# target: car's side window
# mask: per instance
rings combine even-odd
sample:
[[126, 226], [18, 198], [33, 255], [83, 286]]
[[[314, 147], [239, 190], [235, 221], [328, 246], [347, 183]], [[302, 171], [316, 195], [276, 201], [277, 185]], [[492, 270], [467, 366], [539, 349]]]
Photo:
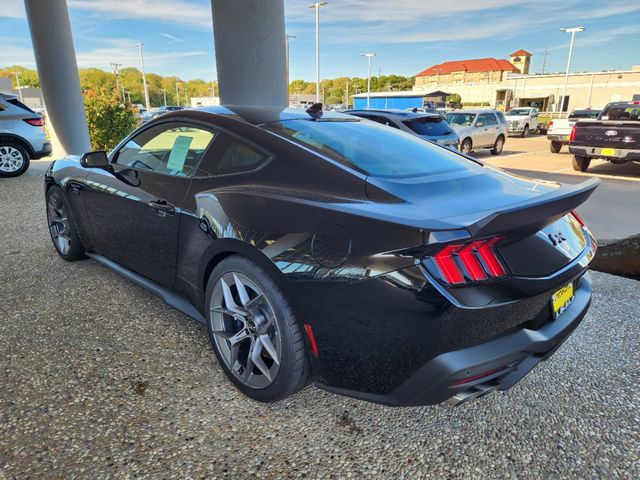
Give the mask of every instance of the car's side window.
[[214, 137], [215, 133], [184, 122], [171, 122], [157, 125], [144, 130], [132, 138], [116, 153], [115, 160], [116, 164], [136, 169], [177, 176], [190, 176], [196, 169], [198, 164]]
[[486, 119], [486, 125], [494, 126], [498, 124], [498, 122], [495, 115], [492, 113], [490, 113], [485, 115]]
[[487, 115], [485, 114], [480, 114], [477, 116], [476, 123], [476, 127], [482, 127], [487, 125]]
[[200, 166], [198, 176], [212, 176], [246, 172], [254, 170], [268, 160], [269, 156], [265, 153], [231, 136], [220, 134], [213, 152], [207, 156]]

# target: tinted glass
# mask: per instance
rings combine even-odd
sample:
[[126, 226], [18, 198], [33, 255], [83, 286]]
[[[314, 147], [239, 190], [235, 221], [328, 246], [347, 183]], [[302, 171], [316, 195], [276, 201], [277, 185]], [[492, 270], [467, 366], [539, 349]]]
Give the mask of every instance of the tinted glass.
[[534, 112], [531, 109], [527, 108], [515, 108], [511, 110], [505, 115], [510, 116], [527, 116]]
[[591, 118], [597, 118], [600, 112], [600, 110], [575, 110], [570, 113], [568, 118], [570, 119]]
[[485, 114], [486, 121], [487, 123], [485, 124], [489, 125], [494, 126], [498, 124], [496, 117], [493, 113], [487, 113], [489, 114]]
[[18, 107], [31, 113], [37, 113], [30, 108], [26, 105], [21, 102], [17, 99], [9, 99], [8, 102]]
[[456, 113], [449, 113], [445, 116], [445, 120], [452, 126], [468, 126], [472, 125], [476, 115], [475, 113], [465, 113], [460, 112]]
[[504, 114], [501, 112], [496, 112], [496, 114], [498, 118], [499, 122], [503, 124], [506, 123], [506, 119]]
[[477, 126], [480, 126], [480, 124], [484, 125], [488, 125], [488, 115], [484, 114], [480, 114], [479, 116], [478, 114], [478, 120], [476, 123]]
[[629, 103], [629, 104], [608, 105], [602, 112], [601, 119], [604, 120], [609, 120], [636, 121], [640, 120], [640, 104]]
[[145, 130], [132, 138], [118, 151], [116, 159], [117, 164], [137, 169], [178, 176], [188, 176], [194, 172], [197, 165], [214, 136], [212, 132], [201, 129], [188, 124], [174, 122], [158, 125]]
[[239, 172], [253, 169], [266, 159], [266, 155], [230, 137], [228, 139], [228, 146], [218, 161], [213, 174], [219, 174]]
[[369, 175], [380, 177], [394, 177], [430, 175], [470, 168], [473, 163], [464, 157], [434, 145], [408, 133], [387, 128], [372, 122], [357, 121], [326, 121], [293, 120], [269, 123], [265, 127], [275, 133]]
[[409, 120], [403, 121], [404, 124], [419, 135], [432, 136], [439, 136], [452, 134], [453, 132], [450, 125], [441, 117], [420, 117]]
[[372, 115], [364, 115], [358, 114], [359, 117], [379, 123], [383, 125], [390, 126], [395, 128], [399, 127], [391, 120], [382, 116]]

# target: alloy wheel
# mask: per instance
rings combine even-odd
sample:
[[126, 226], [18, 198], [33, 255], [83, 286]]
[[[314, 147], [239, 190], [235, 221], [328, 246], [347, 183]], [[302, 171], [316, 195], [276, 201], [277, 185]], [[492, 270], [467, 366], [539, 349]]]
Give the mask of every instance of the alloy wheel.
[[69, 215], [62, 199], [57, 193], [51, 193], [48, 198], [47, 205], [47, 214], [49, 229], [56, 249], [63, 255], [69, 254], [71, 246], [71, 236]]
[[281, 337], [275, 313], [264, 293], [256, 283], [240, 272], [227, 272], [216, 281], [211, 295], [210, 314], [211, 329], [218, 351], [234, 377], [247, 387], [258, 389], [266, 388], [274, 382], [280, 367], [282, 351]]
[[22, 153], [17, 149], [11, 146], [4, 145], [6, 146], [0, 146], [0, 171], [7, 173], [13, 173], [19, 170], [24, 164], [24, 157]]
[[500, 136], [496, 141], [495, 147], [494, 148], [497, 153], [499, 153], [502, 151], [504, 143], [503, 139]]

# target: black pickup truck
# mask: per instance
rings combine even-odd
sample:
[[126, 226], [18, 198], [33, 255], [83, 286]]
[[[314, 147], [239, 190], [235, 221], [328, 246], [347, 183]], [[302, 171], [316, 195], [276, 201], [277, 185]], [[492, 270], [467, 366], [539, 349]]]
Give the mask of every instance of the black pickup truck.
[[574, 125], [570, 137], [569, 150], [573, 155], [573, 166], [574, 170], [583, 172], [587, 170], [592, 158], [604, 159], [615, 164], [619, 164], [631, 161], [640, 162], [640, 100], [631, 102], [614, 102], [607, 104], [596, 120], [581, 120]]

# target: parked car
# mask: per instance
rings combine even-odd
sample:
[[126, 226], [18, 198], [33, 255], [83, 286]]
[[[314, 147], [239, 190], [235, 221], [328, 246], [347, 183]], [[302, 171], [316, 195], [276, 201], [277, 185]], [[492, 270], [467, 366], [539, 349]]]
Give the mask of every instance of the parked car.
[[592, 158], [600, 158], [615, 164], [620, 164], [632, 161], [640, 163], [640, 100], [630, 102], [613, 102], [606, 105], [595, 120], [581, 120], [573, 125], [570, 137], [569, 150], [574, 156], [572, 161], [574, 170], [583, 172], [587, 170]]
[[531, 130], [538, 131], [538, 121], [539, 109], [532, 107], [524, 107], [522, 108], [513, 108], [505, 114], [507, 122], [507, 130], [509, 135], [518, 135], [523, 137], [527, 137]]
[[140, 118], [141, 123], [144, 123], [159, 116], [172, 111], [179, 111], [185, 108], [181, 106], [176, 106], [166, 105], [168, 106], [163, 106], [153, 110], [143, 113]]
[[386, 110], [371, 110], [348, 110], [345, 113], [363, 118], [410, 133], [424, 139], [450, 148], [457, 149], [459, 142], [458, 136], [446, 121], [442, 115], [423, 113], [416, 111], [407, 111], [390, 109]]
[[28, 170], [31, 159], [39, 159], [50, 155], [52, 150], [51, 143], [47, 140], [44, 130], [44, 123], [43, 116], [35, 112], [20, 101], [16, 95], [4, 93], [0, 93], [0, 177], [12, 177], [19, 176]]
[[548, 124], [547, 135], [547, 139], [550, 140], [550, 151], [553, 153], [559, 153], [563, 145], [568, 145], [571, 131], [574, 124], [581, 119], [593, 119], [597, 118], [601, 110], [599, 109], [578, 109], [570, 112], [567, 119], [557, 119], [553, 120]]
[[460, 139], [460, 152], [468, 154], [475, 150], [486, 148], [491, 149], [492, 155], [498, 155], [502, 152], [507, 134], [506, 121], [504, 115], [499, 111], [487, 109], [479, 110], [458, 110], [447, 113], [445, 117], [446, 121], [451, 125], [458, 135]]
[[420, 405], [444, 402], [459, 404], [514, 385], [540, 362], [551, 356], [583, 319], [591, 299], [591, 281], [587, 269], [597, 247], [585, 224], [572, 210], [587, 199], [599, 181], [593, 178], [575, 186], [529, 180], [484, 165], [468, 157], [401, 131], [353, 116], [321, 111], [318, 103], [306, 111], [268, 107], [213, 107], [169, 113], [138, 128], [110, 152], [91, 152], [54, 161], [45, 174], [46, 214], [54, 247], [63, 260], [77, 260], [87, 255], [161, 297], [168, 303], [206, 325], [214, 352], [227, 376], [238, 389], [255, 400], [270, 402], [289, 396], [310, 382], [334, 392], [388, 405]]

